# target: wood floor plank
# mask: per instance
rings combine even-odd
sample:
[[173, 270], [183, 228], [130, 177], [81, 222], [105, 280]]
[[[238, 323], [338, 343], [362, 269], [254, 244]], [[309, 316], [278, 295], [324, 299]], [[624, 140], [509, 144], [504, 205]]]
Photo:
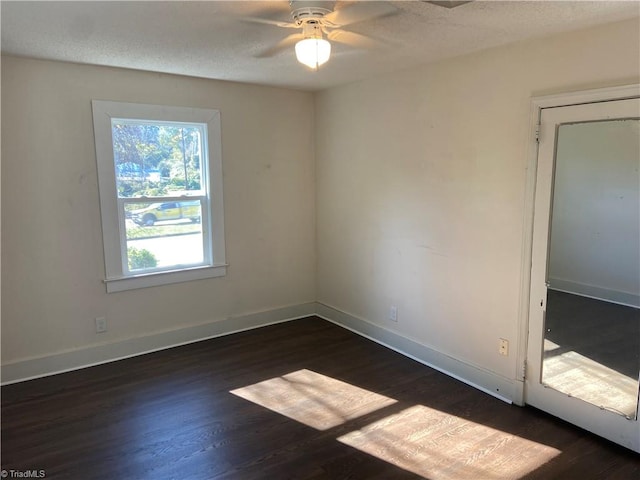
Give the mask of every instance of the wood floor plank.
[[1, 435], [2, 469], [15, 471], [44, 470], [48, 479], [258, 479], [463, 479], [640, 478], [640, 456], [536, 410], [512, 406], [317, 317], [305, 319], [197, 343], [64, 374], [2, 387]]

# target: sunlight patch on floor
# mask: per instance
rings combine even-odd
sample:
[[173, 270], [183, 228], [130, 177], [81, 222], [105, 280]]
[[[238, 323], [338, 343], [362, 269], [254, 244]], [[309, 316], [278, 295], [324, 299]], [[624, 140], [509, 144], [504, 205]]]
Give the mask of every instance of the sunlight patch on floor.
[[617, 412], [631, 418], [635, 418], [637, 402], [638, 381], [597, 362], [574, 351], [570, 351], [558, 355], [550, 356], [544, 359], [543, 370], [543, 384], [562, 392], [583, 400], [600, 407]]
[[318, 430], [326, 430], [398, 402], [393, 399], [349, 384], [309, 370], [304, 369], [231, 391], [230, 393], [259, 405]]
[[468, 420], [420, 405], [416, 405], [372, 423], [363, 428], [339, 437], [338, 441], [401, 468], [432, 480], [457, 480], [462, 478], [495, 479], [519, 478], [548, 462], [560, 453], [557, 449]]
[[546, 353], [561, 349], [559, 345], [546, 338], [544, 340], [544, 352]]
[[[343, 444], [431, 480], [457, 480], [461, 478], [496, 479], [518, 479], [548, 462], [561, 453], [558, 449], [469, 420], [421, 405], [414, 405], [336, 438]], [[318, 430], [327, 430], [367, 414], [397, 403], [396, 400], [309, 370], [305, 369], [230, 391], [235, 395]]]

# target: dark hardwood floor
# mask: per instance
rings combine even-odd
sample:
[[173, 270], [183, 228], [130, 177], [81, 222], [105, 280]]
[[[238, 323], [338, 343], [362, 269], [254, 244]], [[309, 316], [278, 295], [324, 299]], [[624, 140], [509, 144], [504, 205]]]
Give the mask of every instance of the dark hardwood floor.
[[631, 378], [637, 379], [640, 371], [640, 309], [611, 303], [564, 292], [549, 290], [547, 300], [546, 337], [561, 347], [548, 355], [552, 356], [573, 351]]
[[44, 470], [47, 478], [70, 479], [449, 479], [640, 479], [640, 456], [536, 410], [512, 406], [321, 319], [314, 317], [184, 346], [69, 373], [2, 387], [1, 437], [2, 469], [9, 471]]
[[545, 346], [542, 379], [544, 384], [559, 391], [606, 409], [616, 412], [635, 419], [638, 402], [638, 381], [640, 369], [640, 309], [559, 291], [548, 290], [547, 295], [545, 330]]

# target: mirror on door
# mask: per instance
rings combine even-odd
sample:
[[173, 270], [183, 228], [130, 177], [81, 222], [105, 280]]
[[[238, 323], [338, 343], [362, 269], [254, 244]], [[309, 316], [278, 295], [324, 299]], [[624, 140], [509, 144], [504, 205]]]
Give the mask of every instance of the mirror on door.
[[618, 120], [566, 124], [558, 126], [555, 162], [547, 276], [547, 294], [542, 381], [544, 385], [632, 419], [637, 418], [640, 365], [640, 119]]

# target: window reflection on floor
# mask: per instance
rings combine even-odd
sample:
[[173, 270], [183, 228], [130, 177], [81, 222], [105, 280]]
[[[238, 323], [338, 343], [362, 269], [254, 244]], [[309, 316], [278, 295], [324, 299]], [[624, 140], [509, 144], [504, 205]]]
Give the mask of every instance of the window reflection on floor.
[[[637, 399], [637, 380], [631, 378], [590, 359], [574, 351], [571, 351], [545, 357], [543, 384], [593, 404], [621, 414], [629, 418], [635, 418]], [[556, 351], [561, 347], [548, 340], [545, 340], [545, 353]]]
[[632, 419], [636, 419], [638, 396], [638, 379], [640, 368], [640, 309], [563, 292], [548, 290], [542, 383], [561, 392]]
[[306, 369], [231, 391], [231, 393], [309, 426], [318, 430], [325, 430], [342, 424], [348, 421], [395, 403], [395, 400]]
[[[328, 431], [339, 426], [336, 441], [430, 480], [456, 480], [462, 478], [492, 479], [519, 478], [548, 462], [561, 453], [558, 449], [463, 418], [421, 405], [405, 406], [393, 399], [309, 370], [304, 369], [231, 391], [235, 395], [318, 430]], [[361, 423], [345, 435], [345, 425], [374, 411], [381, 414], [363, 428]]]
[[431, 480], [486, 479], [520, 478], [558, 455], [560, 450], [535, 442], [421, 405], [416, 405], [338, 438], [338, 441]]

